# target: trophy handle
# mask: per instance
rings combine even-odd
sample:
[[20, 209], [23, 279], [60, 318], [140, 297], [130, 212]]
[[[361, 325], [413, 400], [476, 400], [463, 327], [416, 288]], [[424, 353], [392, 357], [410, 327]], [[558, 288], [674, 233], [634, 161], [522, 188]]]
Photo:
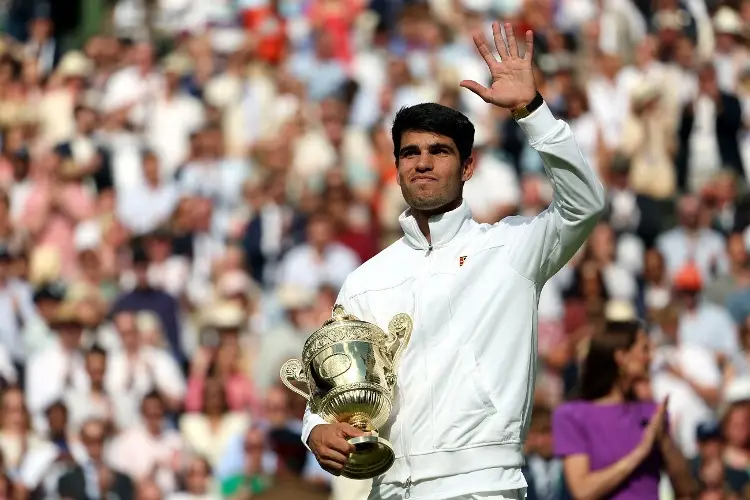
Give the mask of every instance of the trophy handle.
[[407, 314], [403, 313], [399, 313], [390, 320], [388, 327], [389, 344], [388, 349], [391, 354], [394, 374], [398, 372], [398, 366], [401, 356], [408, 345], [410, 340], [411, 334], [413, 330], [413, 319]]
[[283, 364], [280, 370], [280, 377], [283, 384], [293, 392], [300, 395], [309, 401], [311, 401], [311, 397], [310, 393], [304, 391], [293, 385], [289, 380], [292, 380], [304, 383], [308, 383], [308, 379], [304, 372], [304, 368], [301, 361], [297, 359], [290, 359]]

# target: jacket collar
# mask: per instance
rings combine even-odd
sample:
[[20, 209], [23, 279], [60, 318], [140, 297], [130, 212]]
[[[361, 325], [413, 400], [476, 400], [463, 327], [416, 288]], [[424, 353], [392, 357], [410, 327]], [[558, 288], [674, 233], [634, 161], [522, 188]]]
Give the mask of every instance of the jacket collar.
[[460, 232], [468, 227], [468, 222], [472, 220], [472, 214], [466, 200], [462, 200], [461, 205], [455, 209], [447, 212], [430, 217], [428, 221], [431, 238], [431, 246], [421, 231], [415, 218], [411, 213], [411, 209], [408, 209], [401, 214], [399, 218], [399, 222], [404, 233], [404, 239], [407, 244], [415, 249], [426, 250], [430, 248], [438, 248], [447, 244]]

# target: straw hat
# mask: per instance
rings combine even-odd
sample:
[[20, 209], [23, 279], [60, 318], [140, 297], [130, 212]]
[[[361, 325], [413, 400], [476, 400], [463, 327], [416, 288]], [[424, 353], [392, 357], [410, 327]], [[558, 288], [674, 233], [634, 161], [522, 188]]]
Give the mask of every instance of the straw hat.
[[50, 321], [50, 327], [57, 328], [64, 326], [82, 326], [82, 321], [78, 311], [76, 302], [66, 301], [59, 305]]
[[741, 17], [736, 11], [729, 7], [724, 6], [719, 9], [714, 16], [713, 21], [714, 27], [717, 33], [722, 34], [741, 35], [743, 27], [743, 22]]
[[655, 84], [646, 80], [640, 82], [632, 89], [630, 97], [634, 106], [640, 107], [655, 99], [661, 98], [661, 91]]
[[61, 256], [57, 248], [50, 246], [42, 246], [33, 250], [30, 256], [29, 267], [29, 281], [33, 284], [38, 284], [55, 281], [59, 279], [61, 273], [62, 265]]
[[286, 310], [290, 310], [301, 309], [312, 306], [315, 300], [315, 293], [307, 288], [301, 287], [294, 285], [282, 285], [277, 291], [276, 297], [280, 305]]
[[629, 322], [637, 319], [636, 310], [630, 301], [620, 300], [609, 300], [605, 306], [605, 317], [608, 322]]
[[89, 58], [85, 56], [85, 54], [79, 51], [70, 51], [65, 54], [59, 64], [56, 71], [60, 76], [68, 78], [73, 77], [86, 78], [92, 73], [93, 67]]
[[231, 330], [240, 329], [245, 325], [246, 315], [244, 310], [236, 303], [232, 301], [224, 301], [207, 307], [203, 314], [203, 326], [209, 328], [213, 328], [221, 330]]
[[187, 55], [175, 52], [166, 56], [163, 60], [163, 68], [165, 73], [172, 73], [179, 77], [182, 77], [188, 74], [192, 69], [192, 61]]
[[245, 272], [238, 270], [232, 270], [221, 275], [217, 282], [216, 287], [217, 294], [222, 298], [234, 297], [240, 295], [250, 298], [257, 296], [260, 292], [258, 285]]

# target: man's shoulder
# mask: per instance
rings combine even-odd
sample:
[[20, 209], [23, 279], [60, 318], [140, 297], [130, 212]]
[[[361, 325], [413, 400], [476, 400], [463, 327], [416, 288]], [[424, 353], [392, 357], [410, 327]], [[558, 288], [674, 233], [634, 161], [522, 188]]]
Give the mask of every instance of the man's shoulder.
[[381, 251], [373, 257], [362, 264], [348, 275], [345, 285], [348, 297], [352, 297], [363, 293], [379, 283], [389, 282], [400, 277], [404, 279], [408, 277], [406, 260], [410, 251], [415, 251], [406, 245], [402, 237]]

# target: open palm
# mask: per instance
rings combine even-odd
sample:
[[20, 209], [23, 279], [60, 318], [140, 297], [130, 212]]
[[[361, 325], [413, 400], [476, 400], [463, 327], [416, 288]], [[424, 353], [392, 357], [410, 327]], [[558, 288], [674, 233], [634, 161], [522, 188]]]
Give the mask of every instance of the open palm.
[[526, 49], [522, 58], [519, 54], [518, 47], [511, 23], [505, 23], [505, 29], [507, 45], [503, 40], [499, 22], [494, 22], [492, 26], [495, 45], [502, 60], [498, 62], [490, 50], [484, 36], [476, 33], [473, 38], [477, 48], [487, 64], [493, 81], [488, 89], [475, 81], [465, 80], [461, 82], [460, 86], [472, 91], [485, 101], [503, 108], [514, 109], [524, 106], [533, 100], [537, 92], [532, 69], [533, 45], [533, 34], [530, 30], [526, 32]]

